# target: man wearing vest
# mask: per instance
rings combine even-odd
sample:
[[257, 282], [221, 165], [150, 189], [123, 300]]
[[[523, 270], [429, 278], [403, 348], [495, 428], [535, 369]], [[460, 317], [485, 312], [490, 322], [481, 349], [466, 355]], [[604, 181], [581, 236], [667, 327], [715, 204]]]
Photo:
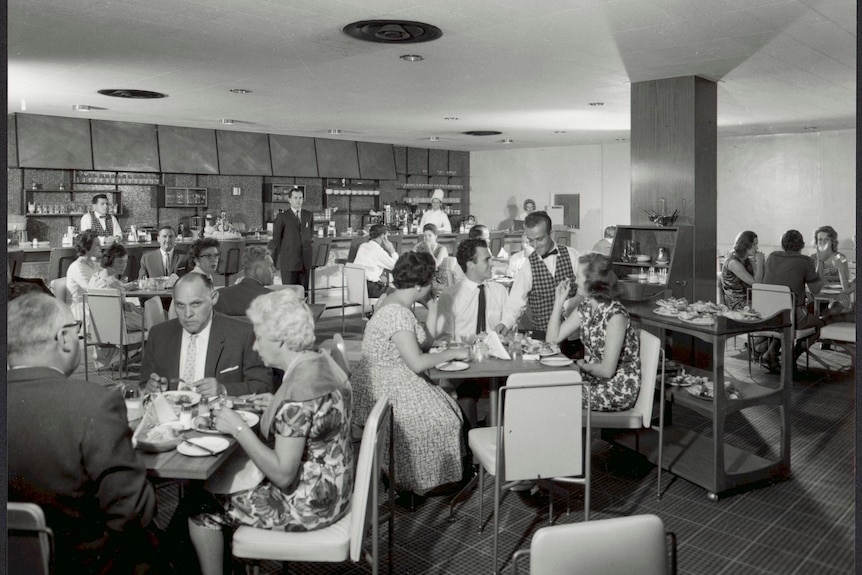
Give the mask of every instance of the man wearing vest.
[[93, 230], [97, 232], [99, 236], [116, 236], [120, 241], [123, 237], [122, 230], [116, 217], [112, 214], [108, 214], [108, 196], [105, 194], [98, 194], [92, 197], [92, 212], [82, 215], [80, 226], [80, 231]]
[[[545, 211], [535, 211], [528, 214], [524, 222], [525, 233], [534, 249], [516, 275], [505, 305], [500, 323], [495, 327], [495, 331], [504, 334], [516, 327], [520, 318], [528, 308], [531, 314], [531, 322], [532, 338], [543, 341], [554, 302], [555, 286], [564, 279], [572, 279], [572, 286], [569, 297], [575, 297], [577, 288], [574, 279], [574, 270], [580, 254], [572, 247], [556, 245], [551, 236], [551, 219]], [[569, 301], [566, 308], [571, 309], [574, 302]]]

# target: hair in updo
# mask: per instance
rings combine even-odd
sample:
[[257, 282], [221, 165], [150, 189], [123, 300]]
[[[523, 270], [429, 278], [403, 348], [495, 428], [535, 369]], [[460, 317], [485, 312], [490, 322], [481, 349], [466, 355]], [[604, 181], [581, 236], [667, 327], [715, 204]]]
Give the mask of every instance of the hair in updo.
[[418, 286], [423, 287], [430, 284], [436, 268], [436, 263], [432, 255], [426, 252], [408, 252], [399, 257], [392, 271], [393, 283], [397, 289], [403, 289]]
[[603, 302], [609, 302], [615, 300], [619, 295], [618, 281], [610, 259], [605, 255], [594, 252], [589, 252], [579, 257], [578, 263], [584, 265], [584, 283], [586, 290], [585, 297], [590, 297]]

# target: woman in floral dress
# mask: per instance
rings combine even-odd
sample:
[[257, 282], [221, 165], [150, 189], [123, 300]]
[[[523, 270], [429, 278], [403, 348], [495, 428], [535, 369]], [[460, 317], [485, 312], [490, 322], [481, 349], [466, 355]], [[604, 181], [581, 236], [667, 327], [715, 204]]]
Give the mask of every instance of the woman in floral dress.
[[223, 496], [214, 496], [224, 509], [220, 513], [207, 509], [189, 518], [189, 530], [204, 575], [222, 573], [226, 555], [222, 530], [246, 525], [258, 528], [288, 531], [308, 531], [323, 528], [336, 522], [348, 512], [353, 485], [353, 452], [351, 439], [352, 391], [346, 375], [329, 355], [311, 351], [315, 339], [312, 311], [293, 291], [285, 290], [256, 297], [247, 313], [253, 324], [256, 336], [255, 348], [266, 365], [284, 370], [283, 382], [275, 395], [256, 396], [255, 404], [267, 405], [259, 423], [264, 439], [274, 434], [274, 448], [260, 439], [236, 412], [225, 407], [218, 411], [214, 423], [219, 431], [233, 436], [258, 470], [262, 479], [257, 485]]
[[[429, 334], [412, 312], [413, 303], [427, 301], [435, 263], [430, 254], [410, 252], [399, 257], [392, 273], [395, 290], [384, 299], [368, 323], [364, 334], [361, 359], [351, 375], [356, 399], [356, 420], [362, 422], [380, 397], [388, 396], [393, 406], [395, 437], [395, 487], [406, 495], [423, 494], [438, 486], [461, 480], [464, 449], [462, 434], [462, 417], [458, 404], [441, 388], [420, 375], [438, 363], [469, 357], [466, 349], [455, 349], [432, 355], [427, 353], [435, 334]], [[436, 316], [436, 300], [426, 302], [429, 308], [428, 325], [433, 327]]]
[[569, 292], [569, 281], [565, 280], [557, 286], [554, 306], [545, 336], [548, 342], [559, 343], [580, 328], [586, 359], [577, 362], [584, 380], [590, 383], [591, 409], [595, 411], [621, 411], [631, 408], [637, 400], [641, 378], [638, 334], [632, 326], [627, 310], [618, 299], [617, 279], [609, 258], [599, 253], [589, 253], [579, 257], [577, 269], [578, 295], [584, 297], [576, 309], [561, 325], [562, 309]]

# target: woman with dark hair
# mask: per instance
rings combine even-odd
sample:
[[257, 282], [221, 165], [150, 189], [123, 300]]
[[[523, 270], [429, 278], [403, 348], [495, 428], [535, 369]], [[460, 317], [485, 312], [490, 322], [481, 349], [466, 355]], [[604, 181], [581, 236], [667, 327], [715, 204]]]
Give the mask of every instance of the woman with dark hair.
[[[438, 486], [459, 481], [462, 477], [462, 458], [464, 451], [462, 436], [462, 418], [459, 406], [445, 391], [420, 375], [438, 363], [470, 357], [467, 348], [451, 349], [432, 355], [427, 352], [436, 334], [430, 332], [417, 320], [412, 311], [414, 303], [427, 301], [436, 264], [431, 254], [408, 252], [399, 258], [392, 271], [394, 290], [382, 302], [367, 325], [362, 344], [362, 357], [351, 375], [356, 403], [354, 420], [364, 422], [377, 400], [387, 395], [392, 403], [395, 428], [395, 486], [400, 492], [399, 503], [415, 502], [415, 494], [422, 495]], [[429, 327], [436, 324], [436, 302], [432, 299], [426, 303], [429, 310]]]
[[209, 237], [205, 237], [194, 241], [191, 247], [191, 253], [195, 266], [191, 271], [194, 273], [200, 273], [207, 276], [211, 281], [216, 273], [220, 256], [220, 244], [217, 239]]
[[732, 310], [742, 309], [748, 302], [748, 289], [755, 283], [761, 283], [764, 275], [764, 255], [758, 251], [758, 235], [751, 231], [744, 231], [739, 233], [735, 240], [733, 249], [727, 257], [722, 268], [720, 279], [725, 304]]
[[[138, 289], [137, 281], [125, 282], [121, 278], [128, 261], [127, 251], [122, 244], [114, 243], [104, 250], [101, 257], [101, 270], [90, 278], [87, 289], [116, 289], [122, 292], [130, 291]], [[124, 313], [127, 330], [141, 330], [143, 326], [142, 316], [133, 304], [127, 302]]]
[[83, 295], [87, 292], [90, 279], [99, 271], [95, 259], [100, 256], [101, 250], [98, 233], [93, 230], [87, 230], [77, 235], [73, 245], [79, 257], [69, 267], [66, 274], [67, 288], [70, 307], [77, 320], [82, 320], [84, 316], [83, 311]]
[[838, 234], [833, 227], [828, 225], [817, 228], [814, 233], [814, 241], [817, 252], [811, 256], [815, 264], [815, 270], [825, 284], [840, 284], [841, 293], [836, 296], [835, 300], [831, 302], [827, 311], [821, 318], [835, 321], [834, 317], [852, 309], [851, 295], [855, 290], [855, 279], [851, 280], [848, 259], [841, 253], [837, 251], [838, 245]]
[[437, 243], [438, 237], [437, 228], [434, 224], [428, 223], [423, 228], [423, 232], [424, 240], [415, 246], [414, 251], [421, 253], [422, 252], [431, 254], [435, 261], [436, 266], [432, 281], [432, 293], [437, 296], [441, 290], [448, 285], [448, 278], [449, 256], [447, 248]]
[[609, 258], [601, 254], [591, 252], [579, 257], [576, 273], [578, 294], [586, 297], [561, 325], [562, 310], [570, 289], [569, 280], [562, 281], [556, 288], [554, 307], [548, 324], [546, 340], [552, 343], [560, 343], [577, 330], [581, 329], [581, 338], [585, 348], [585, 359], [577, 362], [584, 380], [590, 383], [591, 409], [595, 411], [621, 411], [631, 408], [635, 403], [639, 392], [640, 378], [639, 339], [625, 308], [618, 299], [617, 278]]

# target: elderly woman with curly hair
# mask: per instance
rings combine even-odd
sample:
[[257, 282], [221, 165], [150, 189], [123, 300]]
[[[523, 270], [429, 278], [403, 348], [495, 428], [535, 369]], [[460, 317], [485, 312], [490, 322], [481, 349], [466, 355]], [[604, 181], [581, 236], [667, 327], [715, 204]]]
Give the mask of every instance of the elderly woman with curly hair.
[[400, 491], [398, 503], [415, 502], [416, 498], [441, 485], [461, 481], [464, 450], [462, 435], [462, 417], [458, 404], [444, 390], [421, 375], [436, 364], [470, 356], [465, 348], [446, 350], [438, 354], [427, 353], [436, 334], [428, 331], [415, 317], [412, 310], [415, 303], [428, 301], [428, 327], [436, 324], [436, 301], [428, 298], [436, 265], [433, 257], [427, 253], [407, 252], [399, 258], [392, 272], [394, 289], [382, 302], [367, 325], [362, 344], [362, 357], [351, 375], [356, 394], [356, 421], [363, 421], [379, 398], [388, 396], [392, 404], [395, 430], [395, 487]]
[[563, 305], [569, 294], [569, 280], [562, 281], [556, 288], [554, 307], [547, 329], [546, 340], [552, 343], [560, 343], [577, 330], [581, 329], [581, 338], [585, 348], [585, 359], [577, 362], [584, 380], [590, 383], [591, 409], [595, 411], [622, 411], [630, 408], [635, 404], [639, 392], [640, 378], [639, 339], [626, 310], [618, 298], [617, 279], [610, 259], [602, 254], [591, 252], [579, 257], [576, 273], [577, 293], [585, 298], [567, 319], [561, 323]]
[[739, 233], [735, 240], [733, 249], [725, 260], [721, 273], [720, 281], [725, 304], [732, 310], [742, 309], [748, 303], [748, 291], [753, 284], [762, 282], [765, 266], [765, 260], [762, 252], [758, 251], [758, 235], [751, 231], [744, 231]]
[[[235, 411], [224, 407], [214, 415], [214, 425], [220, 432], [232, 435], [259, 471], [260, 483], [224, 496], [215, 496], [223, 510], [207, 509], [189, 518], [191, 538], [204, 574], [221, 573], [231, 554], [225, 552], [223, 527], [234, 528], [244, 525], [282, 531], [309, 531], [329, 526], [348, 513], [353, 483], [353, 452], [350, 433], [352, 413], [352, 391], [347, 376], [329, 356], [312, 350], [315, 339], [312, 311], [293, 291], [285, 290], [260, 296], [253, 301], [247, 313], [253, 324], [256, 337], [255, 349], [266, 365], [284, 370], [283, 383], [274, 396], [265, 393], [254, 401], [266, 406], [260, 421], [262, 441]], [[274, 447], [264, 441], [274, 436]]]

